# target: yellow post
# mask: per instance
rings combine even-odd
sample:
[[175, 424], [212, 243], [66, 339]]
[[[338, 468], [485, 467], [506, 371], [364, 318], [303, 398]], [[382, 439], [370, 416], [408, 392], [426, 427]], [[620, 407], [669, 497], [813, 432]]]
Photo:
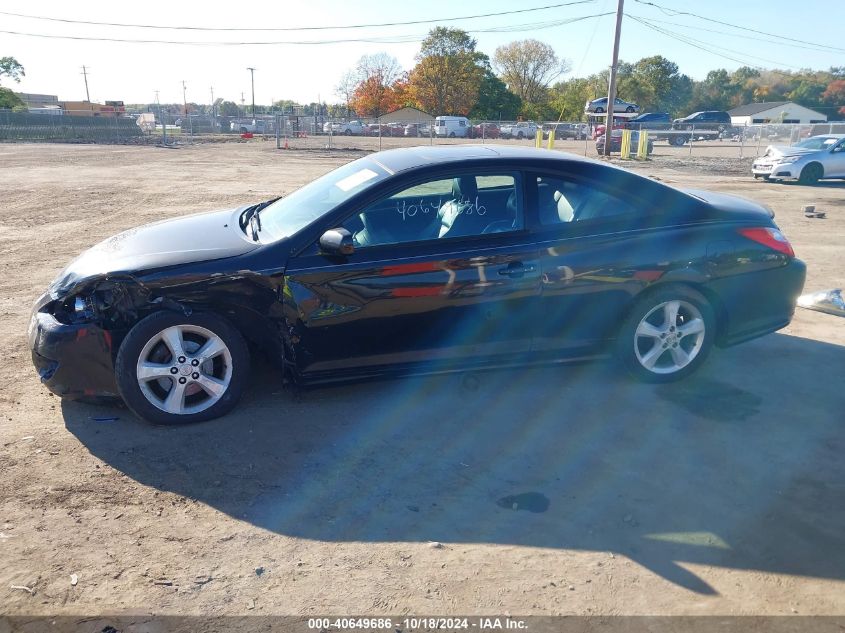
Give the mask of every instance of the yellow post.
[[647, 160], [647, 154], [648, 132], [644, 130], [639, 130], [639, 138], [637, 154], [637, 160]]
[[548, 144], [547, 148], [550, 150], [554, 149], [555, 135], [555, 130], [551, 129], [549, 133]]
[[626, 129], [622, 131], [622, 135], [620, 151], [620, 158], [625, 159], [629, 159], [631, 151], [631, 130]]
[[541, 148], [542, 146], [542, 130], [538, 128], [535, 134], [535, 147], [537, 148]]

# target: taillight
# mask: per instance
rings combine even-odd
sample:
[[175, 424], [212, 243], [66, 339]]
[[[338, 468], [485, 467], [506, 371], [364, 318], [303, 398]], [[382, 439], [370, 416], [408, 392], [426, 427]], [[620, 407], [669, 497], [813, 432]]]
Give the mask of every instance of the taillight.
[[745, 237], [791, 257], [795, 256], [794, 251], [789, 241], [779, 230], [769, 227], [742, 228], [738, 232]]

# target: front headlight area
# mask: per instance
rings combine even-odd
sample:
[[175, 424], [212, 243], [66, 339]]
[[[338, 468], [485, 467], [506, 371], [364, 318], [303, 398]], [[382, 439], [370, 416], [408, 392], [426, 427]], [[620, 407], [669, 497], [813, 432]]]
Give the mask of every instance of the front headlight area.
[[41, 311], [49, 312], [58, 322], [70, 325], [77, 324], [93, 323], [99, 320], [100, 310], [95, 293], [82, 291], [82, 293], [58, 299], [45, 306]]
[[776, 164], [790, 164], [796, 162], [802, 158], [802, 156], [786, 156], [776, 160]]
[[149, 293], [141, 286], [129, 280], [112, 281], [107, 279], [96, 282], [81, 284], [61, 294], [53, 294], [47, 302], [36, 309], [40, 312], [48, 312], [59, 322], [69, 325], [94, 324], [105, 329], [121, 328], [137, 320], [139, 309], [150, 304]]

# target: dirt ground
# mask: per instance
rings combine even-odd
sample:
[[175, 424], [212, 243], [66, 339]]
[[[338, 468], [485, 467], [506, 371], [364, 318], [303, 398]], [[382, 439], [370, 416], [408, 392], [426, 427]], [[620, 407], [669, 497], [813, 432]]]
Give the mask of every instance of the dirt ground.
[[[277, 196], [359, 155], [351, 152], [277, 151], [273, 141], [178, 148], [0, 144], [0, 349], [0, 613], [7, 614], [516, 614], [845, 614], [845, 320], [799, 309], [792, 325], [776, 334], [713, 354], [699, 375], [667, 387], [631, 383], [607, 363], [349, 385], [294, 393], [281, 387], [279, 373], [260, 362], [240, 408], [222, 420], [181, 428], [153, 428], [124, 410], [61, 401], [42, 388], [31, 365], [25, 337], [32, 302], [70, 258], [104, 238], [139, 223]], [[845, 286], [845, 183], [808, 187], [754, 182], [741, 161], [692, 160], [659, 151], [654, 161], [631, 167], [674, 185], [707, 188], [743, 195], [769, 204], [808, 269], [807, 291]], [[805, 219], [800, 205], [813, 203], [827, 219]]]

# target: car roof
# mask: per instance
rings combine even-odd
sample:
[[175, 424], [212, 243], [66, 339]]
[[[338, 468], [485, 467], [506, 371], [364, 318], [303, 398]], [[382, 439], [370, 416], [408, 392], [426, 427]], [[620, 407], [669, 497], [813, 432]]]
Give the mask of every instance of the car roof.
[[503, 145], [456, 145], [452, 146], [420, 146], [388, 150], [372, 154], [370, 158], [393, 172], [398, 172], [425, 166], [473, 161], [505, 162], [510, 161], [535, 161], [539, 160], [601, 164], [589, 158], [553, 150], [539, 149], [531, 147], [514, 147]]

